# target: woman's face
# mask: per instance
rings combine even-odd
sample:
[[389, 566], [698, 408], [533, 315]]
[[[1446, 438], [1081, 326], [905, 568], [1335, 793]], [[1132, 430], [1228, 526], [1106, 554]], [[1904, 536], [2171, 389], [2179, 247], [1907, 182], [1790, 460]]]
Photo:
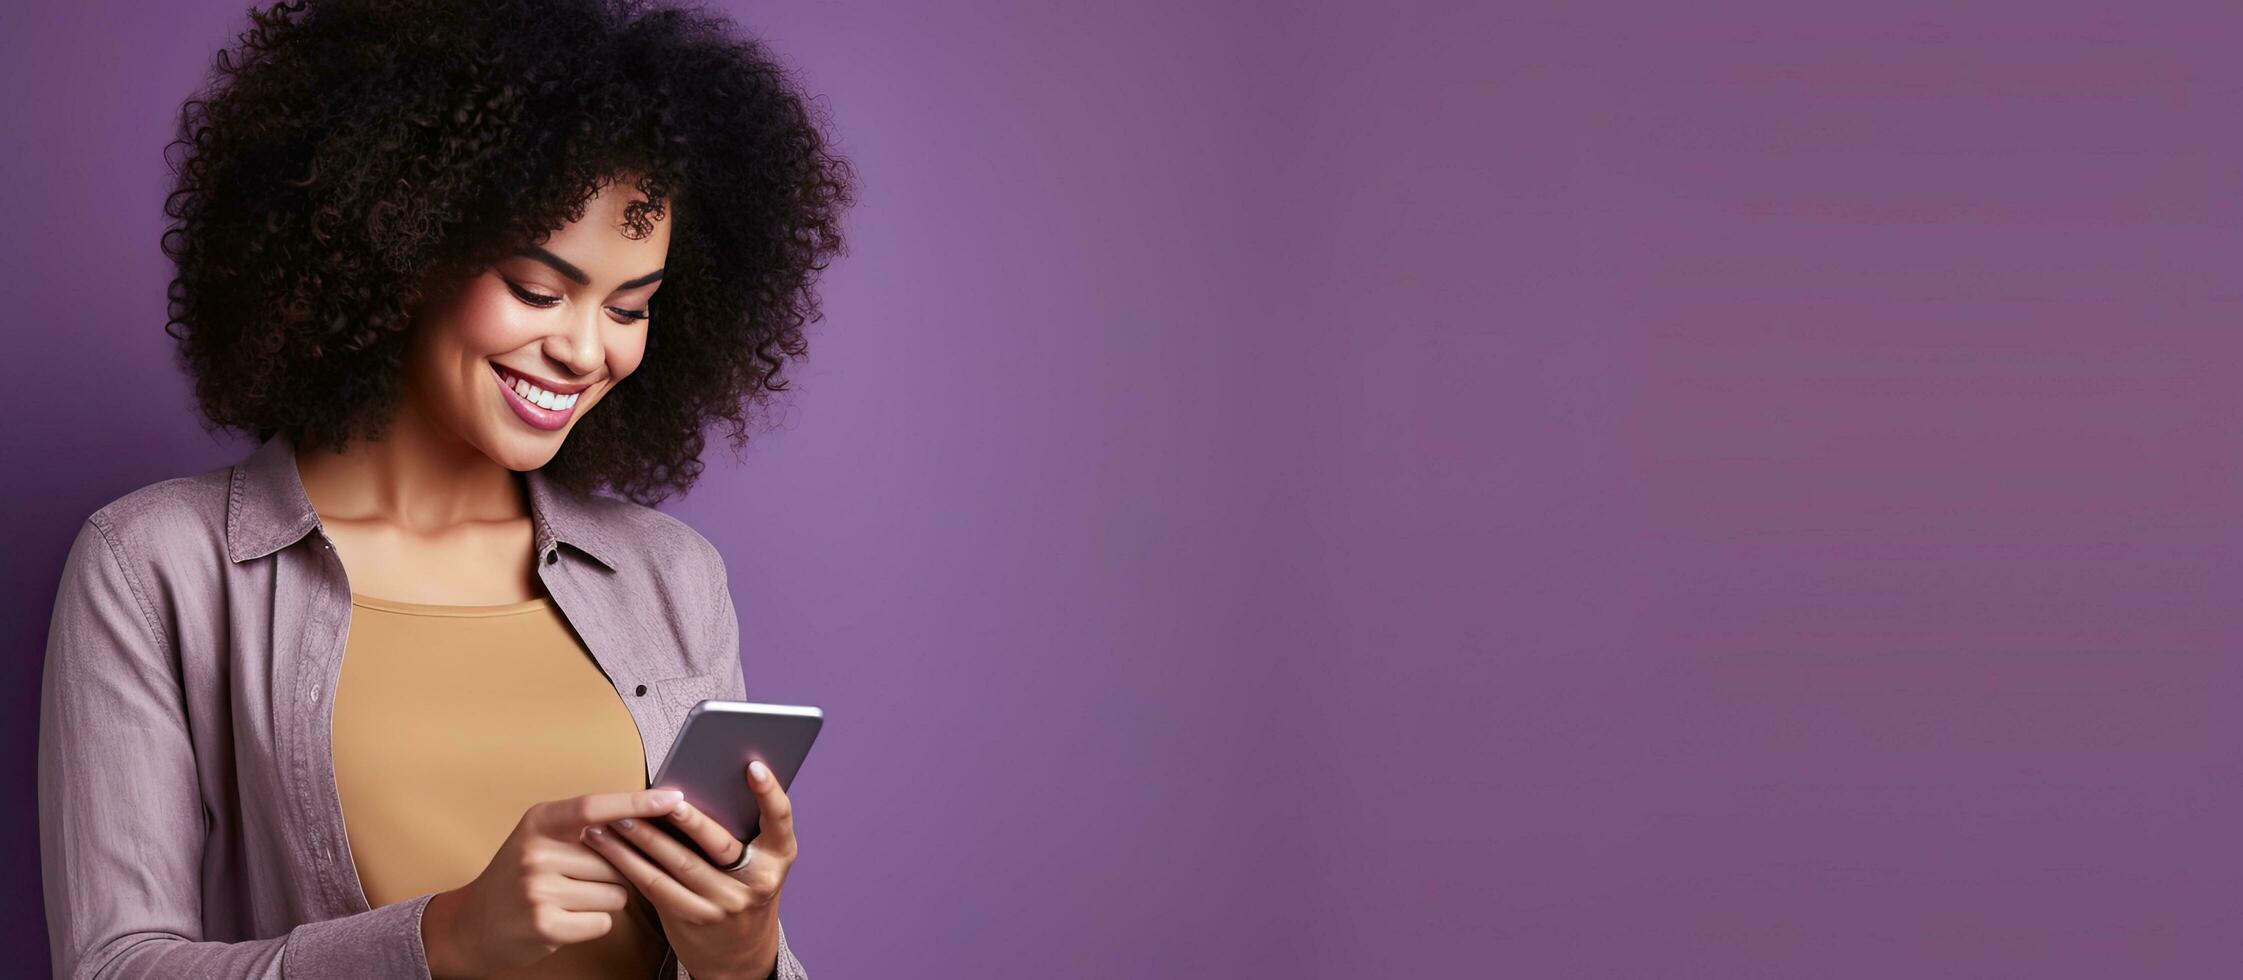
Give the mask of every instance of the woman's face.
[[622, 220], [626, 203], [643, 199], [625, 182], [607, 184], [588, 204], [583, 218], [555, 232], [542, 247], [528, 247], [429, 299], [416, 320], [406, 359], [405, 400], [419, 413], [514, 471], [542, 468], [554, 456], [575, 424], [639, 366], [645, 347], [648, 301], [659, 287], [671, 236], [667, 217], [652, 222], [652, 233], [637, 240], [626, 237]]

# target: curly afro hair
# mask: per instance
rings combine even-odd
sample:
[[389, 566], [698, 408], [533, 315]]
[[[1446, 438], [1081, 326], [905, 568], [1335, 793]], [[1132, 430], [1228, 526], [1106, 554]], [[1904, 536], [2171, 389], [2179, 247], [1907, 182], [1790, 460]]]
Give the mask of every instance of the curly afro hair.
[[576, 426], [546, 472], [580, 492], [606, 488], [646, 506], [693, 486], [708, 424], [727, 419], [735, 450], [748, 440], [749, 410], [782, 388], [783, 360], [807, 355], [802, 325], [820, 319], [814, 281], [842, 245], [839, 222], [855, 193], [849, 163], [831, 151], [807, 98], [761, 42], [739, 35], [724, 15], [628, 0], [317, 0], [254, 9], [236, 47], [219, 51], [208, 83], [183, 104], [177, 138], [164, 151], [178, 182], [167, 198], [163, 252], [174, 261], [165, 329], [193, 382], [205, 429], [288, 435], [301, 446], [344, 446], [354, 433], [378, 439], [398, 402], [407, 331], [423, 298], [576, 220], [603, 183], [624, 178], [647, 200], [629, 205], [624, 222], [634, 238], [668, 212], [673, 227], [664, 288], [655, 296], [642, 366]]

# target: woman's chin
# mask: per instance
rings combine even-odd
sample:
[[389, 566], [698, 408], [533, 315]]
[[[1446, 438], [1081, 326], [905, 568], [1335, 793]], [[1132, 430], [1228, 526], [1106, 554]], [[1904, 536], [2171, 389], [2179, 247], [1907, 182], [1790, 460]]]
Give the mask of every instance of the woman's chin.
[[514, 471], [525, 471], [543, 468], [557, 454], [568, 429], [548, 432], [540, 431], [504, 432], [484, 444], [485, 451], [493, 460]]

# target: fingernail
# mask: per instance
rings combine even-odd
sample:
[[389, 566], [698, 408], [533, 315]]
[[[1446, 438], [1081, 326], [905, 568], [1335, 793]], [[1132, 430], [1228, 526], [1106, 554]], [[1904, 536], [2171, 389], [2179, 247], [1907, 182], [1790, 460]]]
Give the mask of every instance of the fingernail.
[[649, 795], [654, 806], [667, 807], [679, 802], [683, 799], [682, 790], [655, 790]]
[[624, 831], [632, 830], [635, 825], [633, 820], [629, 818], [624, 818], [616, 822], [617, 826]]
[[769, 770], [761, 760], [752, 760], [749, 767], [752, 778], [759, 784], [769, 779]]
[[594, 838], [604, 838], [606, 834], [605, 828], [600, 826], [592, 826], [585, 829], [585, 833]]
[[682, 818], [688, 815], [691, 811], [691, 807], [689, 803], [681, 801], [676, 807], [669, 811], [670, 815]]

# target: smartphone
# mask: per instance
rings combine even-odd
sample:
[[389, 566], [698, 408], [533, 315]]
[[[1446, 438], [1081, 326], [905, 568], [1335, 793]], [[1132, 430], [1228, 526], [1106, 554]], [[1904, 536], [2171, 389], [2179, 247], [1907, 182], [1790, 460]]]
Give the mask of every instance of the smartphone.
[[[650, 787], [681, 790], [686, 800], [743, 842], [751, 842], [758, 831], [759, 806], [747, 779], [746, 766], [751, 759], [761, 759], [784, 788], [790, 788], [823, 724], [823, 711], [817, 707], [709, 699], [699, 702], [689, 713]], [[700, 847], [666, 817], [647, 821], [699, 852]]]

